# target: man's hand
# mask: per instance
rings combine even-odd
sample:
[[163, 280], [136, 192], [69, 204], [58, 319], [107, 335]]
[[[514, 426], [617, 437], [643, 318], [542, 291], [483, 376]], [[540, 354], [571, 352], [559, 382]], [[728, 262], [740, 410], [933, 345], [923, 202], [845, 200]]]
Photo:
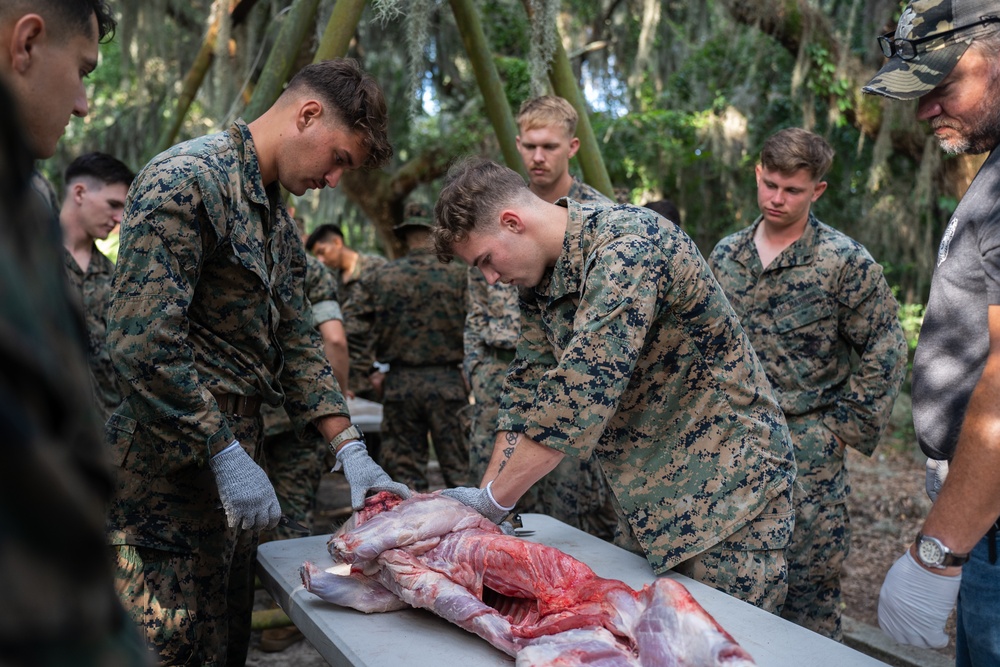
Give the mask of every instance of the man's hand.
[[275, 527], [280, 519], [281, 510], [272, 485], [266, 474], [241, 447], [238, 441], [234, 441], [228, 447], [210, 459], [209, 463], [216, 480], [220, 497], [230, 528], [239, 527], [246, 529], [262, 530]]
[[880, 592], [878, 608], [878, 619], [881, 629], [898, 642], [922, 648], [942, 648], [948, 644], [948, 637], [944, 630], [946, 622], [957, 600], [962, 575], [950, 576], [934, 573], [920, 566], [908, 550], [888, 571]]
[[486, 488], [458, 487], [443, 490], [440, 494], [458, 500], [477, 511], [498, 526], [508, 514], [512, 511], [514, 507], [505, 507], [496, 502], [492, 495], [490, 488], [492, 481]]
[[395, 494], [404, 499], [411, 497], [412, 493], [405, 485], [393, 481], [384, 471], [369, 455], [363, 443], [355, 440], [344, 445], [336, 454], [338, 465], [342, 467], [350, 487], [352, 509], [359, 510], [364, 507], [365, 500], [369, 492], [387, 491]]

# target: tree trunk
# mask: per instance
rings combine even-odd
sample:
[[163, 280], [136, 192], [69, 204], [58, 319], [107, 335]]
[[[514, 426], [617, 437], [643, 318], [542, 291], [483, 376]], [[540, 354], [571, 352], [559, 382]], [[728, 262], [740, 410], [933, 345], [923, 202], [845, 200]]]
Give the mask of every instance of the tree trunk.
[[[162, 132], [157, 142], [156, 153], [161, 152], [172, 146], [190, 107], [210, 68], [213, 61], [219, 29], [218, 16], [213, 16], [201, 48], [191, 68], [185, 76], [172, 119]], [[233, 25], [237, 25], [245, 19], [257, 0], [240, 0], [231, 8], [230, 19]]]
[[361, 17], [365, 4], [365, 0], [337, 0], [324, 32], [315, 56], [314, 62], [345, 56]]
[[497, 136], [507, 166], [526, 177], [526, 171], [516, 146], [517, 128], [493, 59], [493, 55], [488, 46], [476, 8], [471, 0], [450, 0], [463, 43], [471, 61], [477, 82], [482, 93], [487, 113]]

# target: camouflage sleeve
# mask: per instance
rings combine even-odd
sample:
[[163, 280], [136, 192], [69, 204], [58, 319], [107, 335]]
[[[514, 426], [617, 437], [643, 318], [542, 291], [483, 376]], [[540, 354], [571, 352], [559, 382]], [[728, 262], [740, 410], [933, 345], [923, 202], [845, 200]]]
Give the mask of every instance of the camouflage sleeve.
[[291, 250], [290, 259], [293, 269], [301, 271], [302, 280], [296, 282], [297, 288], [287, 297], [282, 305], [281, 317], [277, 333], [284, 355], [285, 364], [281, 376], [285, 397], [284, 406], [298, 433], [301, 437], [315, 419], [325, 416], [350, 416], [346, 402], [334, 377], [332, 369], [324, 354], [321, 336], [313, 324], [312, 310], [305, 290], [306, 254], [299, 241], [292, 239], [289, 244]]
[[882, 269], [866, 252], [855, 260], [844, 264], [839, 299], [838, 326], [842, 335], [859, 355], [860, 363], [838, 398], [837, 405], [823, 420], [825, 425], [846, 443], [868, 456], [874, 451], [891, 415], [892, 407], [904, 378], [907, 359], [907, 343], [898, 319], [898, 305], [883, 275]]
[[510, 365], [504, 382], [499, 414], [497, 430], [524, 432], [525, 412], [533, 404], [536, 391], [543, 378], [557, 367], [558, 361], [555, 356], [554, 351], [541, 325], [540, 309], [536, 301], [530, 298], [520, 300], [521, 320], [521, 327], [517, 345], [516, 357]]
[[463, 370], [467, 379], [471, 378], [473, 370], [482, 360], [487, 352], [484, 336], [489, 324], [488, 304], [489, 300], [489, 286], [481, 271], [474, 267], [469, 267], [468, 272], [467, 295], [467, 311], [463, 336], [464, 348]]
[[[514, 380], [509, 380], [512, 391], [506, 392], [502, 406], [507, 414], [516, 413], [526, 435], [537, 442], [579, 458], [587, 458], [604, 432], [607, 422], [617, 411], [621, 395], [627, 387], [654, 318], [660, 279], [656, 274], [667, 265], [662, 253], [647, 239], [632, 235], [613, 238], [594, 248], [585, 260], [587, 270], [569, 341], [553, 369], [528, 370], [528, 376], [535, 374], [536, 387], [531, 397], [527, 397], [528, 387], [517, 387]], [[529, 343], [538, 349], [546, 338], [533, 322], [531, 330], [522, 334], [515, 365], [521, 362], [521, 342]], [[523, 317], [522, 330], [529, 324]]]
[[195, 367], [193, 346], [189, 342], [189, 309], [199, 280], [202, 261], [217, 231], [199, 213], [209, 195], [222, 208], [227, 200], [217, 191], [206, 196], [201, 175], [212, 171], [164, 167], [136, 180], [130, 192], [124, 213], [112, 303], [108, 312], [107, 345], [125, 398], [129, 400], [137, 420], [148, 426], [152, 436], [164, 441], [164, 471], [195, 464], [204, 466], [209, 458], [235, 439], [213, 396], [200, 381]]
[[342, 312], [340, 308], [336, 277], [326, 267], [322, 262], [310, 254], [306, 253], [306, 296], [312, 306], [312, 323], [316, 327], [329, 320], [343, 320]]

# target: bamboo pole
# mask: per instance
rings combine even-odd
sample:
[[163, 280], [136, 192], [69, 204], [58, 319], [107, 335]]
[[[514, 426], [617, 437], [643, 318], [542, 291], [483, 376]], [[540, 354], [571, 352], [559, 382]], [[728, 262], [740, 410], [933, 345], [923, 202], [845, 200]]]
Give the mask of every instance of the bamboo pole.
[[283, 22], [280, 30], [259, 77], [250, 101], [242, 115], [243, 119], [248, 123], [258, 118], [271, 106], [281, 93], [290, 75], [298, 54], [309, 30], [315, 22], [320, 0], [294, 0]]
[[572, 104], [577, 111], [579, 118], [576, 135], [581, 142], [577, 155], [585, 181], [614, 201], [615, 197], [613, 188], [589, 119], [589, 114], [586, 103], [561, 40], [558, 39], [549, 76], [555, 92]]
[[484, 34], [477, 10], [471, 0], [449, 0], [457, 22], [463, 43], [472, 63], [474, 72], [485, 102], [486, 110], [498, 139], [507, 166], [515, 170], [523, 176], [528, 177], [524, 165], [516, 146], [517, 130], [512, 112], [509, 105]]
[[337, 0], [318, 47], [314, 58], [314, 62], [345, 56], [362, 14], [365, 4], [365, 0]]
[[194, 99], [207, 74], [214, 59], [214, 52], [219, 30], [218, 18], [214, 17], [209, 27], [205, 38], [192, 66], [185, 77], [182, 86], [172, 117], [161, 133], [156, 145], [156, 154], [161, 152], [172, 146]]

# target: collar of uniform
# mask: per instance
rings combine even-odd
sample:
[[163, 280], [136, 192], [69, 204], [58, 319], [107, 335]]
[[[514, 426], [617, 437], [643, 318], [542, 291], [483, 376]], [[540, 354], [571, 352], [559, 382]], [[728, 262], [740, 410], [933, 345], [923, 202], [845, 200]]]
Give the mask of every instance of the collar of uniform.
[[[810, 211], [805, 229], [799, 239], [783, 250], [765, 270], [769, 270], [812, 263], [814, 241], [818, 228], [819, 222]], [[761, 267], [760, 259], [754, 240], [757, 229], [763, 218], [759, 215], [752, 225], [743, 230], [743, 238], [735, 256], [735, 260], [747, 268]]]
[[544, 280], [536, 289], [550, 300], [555, 300], [565, 295], [578, 293], [581, 288], [584, 264], [583, 257], [583, 235], [584, 217], [582, 207], [577, 201], [564, 197], [556, 201], [555, 204], [567, 208], [568, 212], [566, 232], [564, 236], [562, 252], [551, 270], [549, 281]]
[[251, 132], [243, 119], [237, 119], [230, 128], [229, 133], [235, 147], [240, 155], [243, 172], [244, 194], [255, 203], [267, 207], [270, 202], [265, 188], [262, 181], [259, 160]]
[[778, 255], [767, 269], [776, 269], [808, 264], [812, 262], [813, 256], [814, 241], [818, 228], [819, 222], [811, 212], [801, 236]]

